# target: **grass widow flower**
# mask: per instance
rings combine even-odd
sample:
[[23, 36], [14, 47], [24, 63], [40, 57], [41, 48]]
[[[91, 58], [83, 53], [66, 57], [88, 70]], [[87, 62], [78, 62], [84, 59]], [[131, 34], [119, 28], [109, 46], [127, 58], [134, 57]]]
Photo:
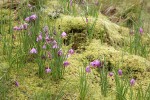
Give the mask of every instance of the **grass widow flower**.
[[109, 75], [111, 78], [113, 76], [113, 72], [110, 72]]
[[20, 27], [16, 26], [12, 28], [15, 30], [20, 30]]
[[70, 6], [72, 6], [73, 1], [71, 0], [70, 1]]
[[95, 67], [100, 67], [101, 66], [101, 62], [99, 60], [95, 60], [89, 64], [92, 66]]
[[42, 33], [40, 33], [36, 40], [37, 42], [41, 40], [42, 40]]
[[64, 67], [67, 67], [70, 63], [67, 61], [66, 61], [63, 63]]
[[36, 20], [37, 18], [37, 16], [38, 15], [34, 14], [29, 17], [31, 20]]
[[18, 87], [19, 86], [19, 82], [17, 81], [15, 81], [15, 86]]
[[61, 35], [62, 38], [66, 38], [67, 35], [64, 31]]
[[28, 27], [28, 24], [26, 23], [23, 24], [23, 28], [25, 31]]
[[45, 44], [41, 47], [44, 49], [46, 49], [46, 44]]
[[34, 48], [33, 47], [30, 51], [31, 54], [36, 54], [37, 52], [38, 51]]
[[74, 50], [72, 49], [71, 49], [67, 52], [71, 55], [74, 54]]
[[135, 83], [135, 79], [132, 78], [130, 81], [130, 85], [133, 86]]
[[143, 32], [143, 28], [141, 26], [139, 30], [140, 34], [144, 33]]
[[58, 52], [58, 56], [61, 56], [63, 54], [62, 50], [59, 50]]
[[85, 70], [88, 74], [89, 73], [91, 72], [90, 66], [87, 66]]
[[26, 22], [30, 22], [30, 17], [26, 17], [25, 20]]
[[50, 73], [51, 71], [52, 70], [48, 67], [48, 69], [47, 67], [45, 71], [47, 72], [45, 73]]
[[118, 73], [121, 77], [122, 73], [122, 70], [120, 69], [119, 68]]

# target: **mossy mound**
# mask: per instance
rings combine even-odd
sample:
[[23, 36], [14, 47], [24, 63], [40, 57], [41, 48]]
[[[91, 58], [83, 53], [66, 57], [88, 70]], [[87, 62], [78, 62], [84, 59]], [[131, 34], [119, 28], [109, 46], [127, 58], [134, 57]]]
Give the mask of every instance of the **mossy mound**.
[[[127, 44], [129, 40], [128, 38], [129, 34], [129, 30], [128, 29], [117, 25], [111, 22], [105, 17], [102, 15], [101, 14], [98, 18], [88, 17], [88, 23], [86, 23], [86, 19], [83, 17], [64, 16], [60, 17], [62, 18], [57, 19], [56, 24], [59, 30], [60, 30], [64, 31], [68, 33], [73, 33], [71, 32], [76, 33], [85, 33], [91, 37], [93, 38], [100, 39], [104, 42], [108, 43], [107, 44], [115, 46], [116, 45], [121, 46], [126, 42]], [[87, 28], [88, 28], [92, 31], [89, 34], [87, 33]], [[94, 27], [93, 29], [91, 28]]]
[[[107, 67], [117, 67], [122, 69], [126, 72], [130, 71], [134, 73], [134, 72], [137, 73], [141, 73], [145, 71], [150, 68], [150, 62], [146, 59], [136, 55], [132, 55], [126, 52], [117, 50], [113, 47], [106, 45], [102, 45], [99, 40], [93, 40], [90, 44], [90, 45], [86, 47], [86, 52], [85, 50], [82, 54], [82, 58], [80, 58], [88, 61], [88, 62], [92, 61], [96, 59], [101, 59], [103, 62], [104, 58], [103, 60], [104, 57], [107, 63], [108, 61], [110, 64], [111, 65]], [[78, 58], [73, 58], [76, 59]], [[74, 61], [73, 59], [72, 60]]]

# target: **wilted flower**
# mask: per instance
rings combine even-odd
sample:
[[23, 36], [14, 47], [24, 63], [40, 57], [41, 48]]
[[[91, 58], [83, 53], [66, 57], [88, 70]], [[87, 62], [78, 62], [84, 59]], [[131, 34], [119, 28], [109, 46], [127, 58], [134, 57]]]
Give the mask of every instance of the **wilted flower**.
[[50, 52], [48, 52], [48, 58], [51, 59], [52, 59], [52, 56]]
[[130, 35], [133, 35], [134, 34], [134, 30], [132, 28], [130, 31]]
[[70, 64], [68, 61], [66, 61], [62, 64], [66, 67]]
[[95, 60], [89, 64], [92, 66], [95, 67], [100, 67], [101, 66], [101, 62], [99, 60]]
[[43, 31], [46, 33], [48, 33], [49, 29], [48, 26], [44, 26]]
[[119, 68], [118, 73], [121, 77], [122, 73], [122, 70], [120, 69]]
[[142, 35], [143, 31], [143, 28], [140, 27], [139, 31]]
[[53, 33], [55, 36], [57, 32], [56, 33], [56, 29], [55, 30], [54, 28]]
[[99, 5], [99, 1], [97, 0], [95, 3], [96, 7], [97, 6]]
[[34, 48], [33, 47], [30, 51], [31, 54], [36, 54], [37, 52], [38, 51]]
[[46, 56], [44, 55], [41, 56], [42, 60], [46, 60]]
[[51, 71], [52, 70], [48, 67], [48, 69], [47, 67], [45, 71], [47, 72], [45, 73], [50, 73]]
[[58, 56], [61, 56], [63, 54], [62, 50], [59, 50], [58, 52]]
[[19, 82], [17, 81], [15, 81], [15, 86], [18, 87], [19, 86]]
[[90, 66], [87, 66], [85, 70], [88, 74], [89, 73], [91, 72]]
[[135, 79], [131, 79], [130, 81], [130, 85], [133, 86], [135, 83]]
[[62, 38], [66, 38], [67, 35], [64, 31], [61, 35]]

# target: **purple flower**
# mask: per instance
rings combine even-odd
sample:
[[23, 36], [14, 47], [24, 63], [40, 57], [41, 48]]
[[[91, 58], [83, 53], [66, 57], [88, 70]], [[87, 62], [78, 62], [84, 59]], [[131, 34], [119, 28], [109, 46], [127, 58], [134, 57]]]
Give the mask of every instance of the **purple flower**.
[[111, 78], [113, 76], [113, 72], [110, 72], [109, 75]]
[[20, 30], [23, 30], [24, 29], [24, 25], [23, 24], [19, 26]]
[[73, 53], [74, 55], [74, 51], [75, 50], [71, 49], [67, 52], [72, 55]]
[[38, 51], [34, 48], [33, 47], [30, 51], [31, 54], [36, 54], [37, 52]]
[[46, 35], [45, 39], [48, 43], [50, 39], [49, 36], [49, 35]]
[[42, 40], [42, 33], [40, 33], [36, 40], [37, 42], [41, 40]]
[[58, 56], [61, 56], [63, 54], [62, 50], [59, 50], [58, 52]]
[[68, 61], [66, 61], [62, 64], [66, 67], [70, 64]]
[[48, 67], [48, 69], [47, 67], [45, 71], [47, 72], [45, 73], [50, 73], [51, 71], [52, 70]]
[[91, 72], [90, 66], [87, 66], [85, 70], [88, 74], [89, 73]]
[[100, 67], [101, 66], [101, 62], [99, 60], [95, 60], [89, 64], [92, 66], [95, 67]]
[[26, 18], [25, 19], [26, 22], [30, 22], [30, 17], [28, 17]]
[[42, 48], [45, 49], [46, 49], [46, 44], [44, 44]]
[[23, 24], [23, 28], [25, 31], [28, 27], [28, 24], [26, 23]]
[[72, 6], [72, 2], [73, 4], [72, 0], [70, 0], [70, 6]]
[[15, 81], [15, 86], [18, 87], [19, 85], [18, 81]]
[[55, 43], [52, 47], [53, 49], [58, 48], [58, 45], [56, 44]]
[[61, 35], [62, 38], [66, 38], [67, 35], [64, 31]]
[[86, 16], [86, 23], [88, 23], [88, 18]]
[[17, 26], [16, 26], [12, 29], [16, 30], [20, 30], [21, 29]]
[[121, 77], [122, 73], [122, 70], [120, 69], [119, 68], [118, 73]]
[[141, 35], [143, 32], [143, 28], [140, 27], [139, 31]]
[[53, 40], [52, 43], [52, 45], [57, 45], [57, 41], [55, 40]]
[[28, 4], [29, 9], [31, 7], [33, 6], [30, 4]]
[[36, 20], [37, 18], [37, 16], [38, 15], [34, 14], [29, 17], [31, 20]]
[[130, 81], [130, 85], [133, 86], [135, 83], [135, 79], [131, 79]]

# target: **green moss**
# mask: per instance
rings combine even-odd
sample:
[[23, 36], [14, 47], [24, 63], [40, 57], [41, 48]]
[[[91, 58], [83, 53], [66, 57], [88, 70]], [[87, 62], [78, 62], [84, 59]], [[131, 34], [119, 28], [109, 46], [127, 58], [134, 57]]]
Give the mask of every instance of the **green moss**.
[[1, 9], [0, 12], [0, 23], [5, 24], [3, 23], [7, 23], [12, 20], [12, 11], [8, 9]]
[[[128, 43], [129, 41], [129, 37], [128, 39], [129, 33], [128, 35], [129, 30], [126, 28], [124, 28], [115, 24], [111, 22], [105, 17], [102, 15], [101, 15], [97, 18], [99, 19], [92, 18], [94, 17], [89, 17], [88, 20], [89, 20], [88, 27], [91, 28], [94, 23], [93, 30], [92, 29], [91, 33], [89, 33], [92, 37], [93, 38], [101, 39], [104, 42], [110, 45], [116, 46], [120, 46], [124, 45], [124, 42]], [[56, 23], [57, 27], [59, 30], [67, 32], [68, 34], [72, 32], [75, 33], [86, 33], [87, 27], [87, 22], [86, 24], [85, 19], [84, 17], [80, 17], [64, 16], [60, 17], [62, 18], [57, 19]]]
[[146, 69], [150, 67], [150, 62], [144, 58], [140, 57], [141, 56], [132, 55], [126, 52], [116, 50], [112, 47], [106, 45], [106, 46], [100, 44], [100, 41], [96, 40], [92, 40], [94, 41], [85, 49], [88, 51], [84, 52], [85, 56], [85, 57], [90, 55], [94, 57], [95, 59], [98, 58], [100, 57], [98, 56], [105, 56], [107, 60], [111, 62], [115, 67], [117, 62], [118, 64], [119, 62], [119, 67], [121, 67], [121, 68], [126, 70], [131, 69], [132, 71], [136, 71], [141, 72], [146, 71]]

